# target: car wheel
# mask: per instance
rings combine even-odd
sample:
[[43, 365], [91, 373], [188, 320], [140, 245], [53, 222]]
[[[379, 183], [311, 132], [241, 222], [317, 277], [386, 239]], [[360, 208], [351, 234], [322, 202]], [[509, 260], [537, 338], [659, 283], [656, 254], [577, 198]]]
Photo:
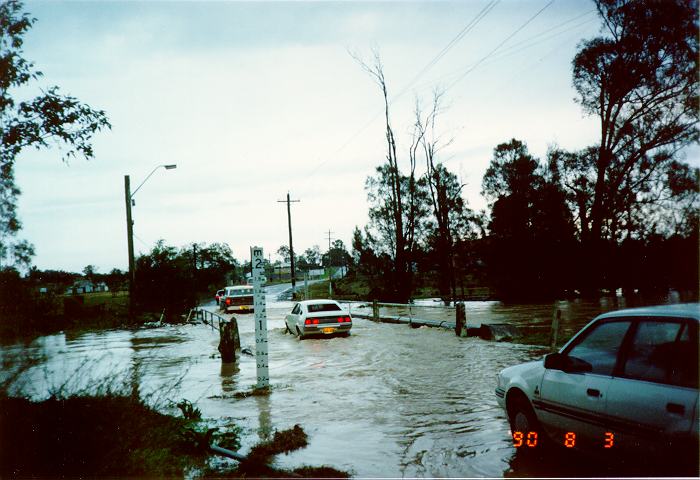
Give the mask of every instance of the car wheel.
[[[539, 421], [536, 416], [534, 411], [530, 404], [525, 398], [521, 396], [514, 401], [512, 405], [508, 410], [509, 414], [509, 421], [511, 429], [511, 434], [517, 432], [521, 432], [526, 438], [530, 432], [536, 432], [537, 436], [537, 443], [544, 447], [548, 446], [548, 441]], [[523, 454], [533, 453], [535, 449], [527, 448], [519, 448]]]
[[539, 423], [535, 415], [533, 410], [527, 401], [521, 398], [520, 398], [515, 401], [513, 406], [510, 410], [509, 417], [511, 429], [513, 432], [518, 431], [522, 432], [539, 431], [540, 429]]
[[299, 340], [303, 340], [305, 338], [303, 334], [301, 332], [297, 326], [296, 329], [297, 335]]
[[285, 321], [285, 329], [284, 334], [289, 334], [287, 333], [291, 334], [292, 333], [289, 328], [289, 327]]

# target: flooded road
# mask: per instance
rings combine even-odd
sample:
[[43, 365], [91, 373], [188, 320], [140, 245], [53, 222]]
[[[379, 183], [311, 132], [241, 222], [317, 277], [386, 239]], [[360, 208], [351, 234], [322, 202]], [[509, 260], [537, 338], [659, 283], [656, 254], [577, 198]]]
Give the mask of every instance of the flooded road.
[[[269, 366], [272, 390], [270, 396], [245, 396], [255, 385], [255, 362], [253, 356], [241, 355], [237, 364], [222, 365], [217, 351], [218, 333], [205, 325], [183, 325], [134, 330], [117, 330], [71, 336], [60, 334], [42, 337], [27, 345], [3, 346], [0, 354], [4, 372], [27, 356], [38, 359], [39, 364], [27, 370], [19, 383], [21, 391], [38, 399], [60, 391], [68, 392], [123, 381], [132, 391], [165, 409], [168, 400], [188, 399], [200, 409], [204, 417], [217, 419], [221, 425], [235, 424], [243, 427], [241, 454], [273, 432], [301, 424], [309, 436], [309, 447], [276, 458], [278, 466], [329, 465], [362, 477], [467, 477], [519, 475], [511, 466], [514, 455], [505, 414], [497, 406], [494, 393], [496, 373], [504, 367], [541, 357], [544, 352], [538, 347], [484, 341], [477, 338], [458, 338], [449, 330], [433, 328], [413, 329], [404, 325], [380, 324], [356, 318], [350, 337], [302, 340], [284, 333], [284, 315], [290, 311], [293, 303], [274, 300], [282, 287], [268, 287]], [[253, 315], [237, 315], [242, 346], [255, 349]]]

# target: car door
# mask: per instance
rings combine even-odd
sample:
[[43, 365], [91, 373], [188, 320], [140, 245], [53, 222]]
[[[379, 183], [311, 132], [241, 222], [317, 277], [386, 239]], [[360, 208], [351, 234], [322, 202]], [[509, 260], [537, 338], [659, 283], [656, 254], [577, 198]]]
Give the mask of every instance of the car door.
[[649, 454], [656, 456], [674, 452], [668, 449], [680, 451], [692, 445], [691, 435], [694, 425], [693, 421], [698, 402], [698, 327], [696, 321], [668, 318], [649, 318], [636, 322], [630, 339], [627, 343], [618, 375], [610, 385], [607, 402], [607, 414], [616, 437], [616, 447], [625, 450], [631, 450], [642, 455]]
[[298, 317], [301, 311], [300, 303], [296, 303], [290, 314], [287, 315], [286, 318], [287, 325], [290, 331], [294, 333], [296, 331], [295, 328], [297, 324]]
[[533, 402], [539, 419], [553, 440], [567, 447], [580, 447], [589, 448], [597, 443], [603, 443], [609, 430], [604, 417], [608, 389], [612, 380], [612, 374], [617, 362], [618, 353], [631, 324], [630, 320], [602, 320], [591, 325], [569, 346], [561, 353], [570, 358], [590, 364], [589, 371], [566, 372], [561, 370], [546, 369], [541, 382], [539, 399]]

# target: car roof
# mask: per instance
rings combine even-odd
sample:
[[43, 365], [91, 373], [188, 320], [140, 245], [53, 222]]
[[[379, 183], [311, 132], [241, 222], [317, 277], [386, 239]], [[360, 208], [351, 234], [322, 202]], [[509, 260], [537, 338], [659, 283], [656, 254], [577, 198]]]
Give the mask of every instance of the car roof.
[[323, 304], [330, 303], [334, 304], [338, 304], [335, 300], [327, 299], [318, 299], [314, 300], [306, 300], [298, 302], [300, 304], [306, 306], [310, 305]]
[[248, 289], [253, 289], [253, 286], [249, 285], [241, 285], [237, 286], [231, 286], [226, 288], [233, 290]]
[[637, 316], [640, 317], [671, 317], [692, 318], [700, 322], [700, 303], [687, 303], [685, 304], [679, 304], [661, 305], [627, 309], [608, 312], [598, 316], [596, 319]]

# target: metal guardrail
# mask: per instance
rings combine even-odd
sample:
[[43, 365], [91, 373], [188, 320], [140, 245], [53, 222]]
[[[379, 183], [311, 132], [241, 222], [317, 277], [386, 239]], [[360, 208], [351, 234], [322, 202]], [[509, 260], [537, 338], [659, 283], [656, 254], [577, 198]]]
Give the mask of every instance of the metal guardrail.
[[433, 308], [450, 309], [454, 310], [456, 307], [453, 305], [427, 305], [412, 303], [405, 304], [393, 303], [387, 303], [377, 302], [377, 306], [400, 307], [408, 307], [409, 309], [416, 308]]
[[196, 314], [196, 317], [206, 324], [211, 326], [213, 331], [214, 327], [215, 328], [221, 329], [221, 324], [229, 321], [228, 319], [217, 313], [204, 309], [200, 307], [196, 307], [194, 310]]
[[[412, 303], [408, 304], [381, 302], [373, 301], [375, 302], [344, 302], [347, 306], [348, 312], [357, 317], [387, 323], [401, 323], [410, 325], [415, 327], [422, 326], [438, 327], [450, 329], [455, 329], [456, 321], [445, 320], [441, 319], [429, 319], [416, 317], [415, 314], [419, 310], [426, 309], [440, 309], [451, 315], [456, 315], [457, 310], [455, 306], [435, 305], [424, 305]], [[387, 312], [380, 314], [379, 307], [399, 308], [408, 310], [408, 313], [398, 312]], [[371, 313], [357, 312], [353, 312], [353, 307], [371, 308]]]

